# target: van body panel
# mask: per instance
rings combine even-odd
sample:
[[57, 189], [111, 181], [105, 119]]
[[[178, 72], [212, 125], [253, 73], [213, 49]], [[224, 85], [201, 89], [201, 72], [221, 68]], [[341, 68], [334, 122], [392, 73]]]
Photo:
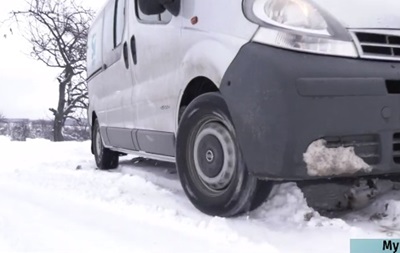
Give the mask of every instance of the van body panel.
[[107, 131], [107, 136], [110, 141], [110, 145], [112, 145], [120, 147], [124, 149], [136, 151], [138, 150], [138, 148], [135, 144], [134, 140], [131, 138], [127, 138], [132, 135], [132, 129], [122, 128], [108, 127], [106, 131]]
[[[240, 49], [247, 41], [228, 36], [209, 35], [204, 36], [200, 35], [192, 30], [184, 30], [183, 32], [185, 40], [189, 41], [191, 45], [187, 50], [182, 62], [182, 69], [183, 83], [189, 84], [191, 80], [197, 77], [206, 77], [212, 81], [219, 88], [223, 76]], [[198, 38], [203, 37], [203, 39]]]
[[[179, 87], [180, 51], [179, 43], [181, 35], [179, 27], [166, 27], [163, 25], [154, 25], [150, 26], [145, 24], [137, 23], [134, 27], [132, 36], [135, 36], [137, 55], [137, 63], [133, 69], [136, 82], [132, 95], [132, 107], [135, 108], [135, 127], [141, 129], [145, 129], [172, 132], [175, 130], [174, 118], [176, 95], [176, 91]], [[166, 65], [164, 61], [169, 62]], [[132, 128], [132, 125], [127, 126]]]
[[140, 150], [157, 155], [161, 155], [173, 157], [175, 156], [175, 147], [174, 149], [175, 142], [175, 138], [174, 133], [160, 132], [156, 131], [142, 130], [138, 130], [136, 134]]
[[[335, 139], [378, 140], [372, 144], [379, 146], [370, 157], [380, 157], [373, 166], [373, 172], [358, 175], [379, 175], [396, 173], [400, 168], [393, 160], [393, 136], [400, 133], [400, 98], [400, 90], [397, 85], [400, 67], [397, 58], [392, 62], [384, 61], [388, 55], [393, 58], [399, 56], [397, 32], [386, 35], [388, 41], [372, 45], [381, 49], [372, 53], [382, 53], [384, 57], [371, 60], [362, 59], [362, 46], [372, 46], [356, 44], [357, 34], [345, 28], [384, 28], [399, 29], [397, 22], [399, 16], [390, 9], [387, 14], [355, 15], [338, 11], [337, 4], [345, 8], [347, 1], [312, 0], [317, 6], [329, 13], [341, 29], [348, 39], [341, 41], [339, 36], [335, 42], [348, 42], [355, 53], [353, 59], [345, 55], [328, 56], [318, 51], [301, 52], [296, 47], [284, 49], [281, 43], [285, 45], [297, 40], [302, 32], [270, 26], [267, 41], [251, 42], [260, 26], [247, 19], [243, 12], [243, 0], [181, 0], [181, 12], [176, 17], [167, 12], [154, 16], [147, 16], [140, 12], [135, 0], [109, 0], [90, 30], [88, 41], [88, 54], [89, 120], [94, 111], [98, 118], [105, 147], [116, 151], [169, 161], [175, 161], [175, 143], [182, 97], [190, 82], [198, 77], [206, 77], [214, 83], [225, 100], [236, 129], [238, 141], [249, 171], [261, 179], [315, 179], [308, 174], [303, 155], [312, 142], [322, 138]], [[348, 6], [364, 3], [369, 14], [380, 4], [373, 0], [357, 1]], [[119, 32], [121, 41], [116, 42], [117, 20], [121, 21], [122, 12], [125, 26]], [[309, 35], [313, 38], [318, 38], [315, 49], [323, 44], [317, 34]], [[123, 12], [118, 7], [122, 2], [126, 5]], [[385, 4], [394, 1], [384, 0]]]
[[88, 117], [90, 125], [93, 121], [92, 115], [95, 110], [97, 116], [101, 122], [107, 122], [106, 113], [106, 104], [101, 101], [105, 95], [101, 83], [102, 82], [100, 74], [102, 73], [103, 69], [102, 47], [103, 39], [103, 22], [104, 10], [98, 14], [98, 15], [91, 27], [89, 32], [87, 48], [87, 62], [86, 66], [87, 68], [88, 82], [89, 100]]
[[[243, 16], [241, 1], [232, 2], [228, 0], [217, 1], [205, 0], [200, 4], [196, 1], [183, 1], [180, 15], [171, 17], [167, 22], [150, 23], [141, 19], [135, 0], [125, 0], [125, 24], [122, 43], [115, 46], [114, 35], [116, 6], [124, 0], [109, 0], [91, 28], [88, 52], [92, 53], [88, 60], [92, 67], [88, 67], [90, 97], [89, 118], [94, 111], [98, 117], [102, 132], [106, 135], [103, 141], [105, 146], [114, 150], [128, 150], [144, 154], [171, 157], [175, 155], [175, 137], [178, 127], [178, 116], [181, 97], [187, 85], [196, 77], [206, 77], [219, 86], [224, 74], [242, 46], [251, 39], [258, 27]], [[228, 14], [225, 20], [216, 15], [223, 9]], [[199, 22], [195, 25], [190, 21], [196, 16]], [[127, 44], [128, 63], [124, 51]], [[96, 72], [96, 67], [100, 67], [100, 71]], [[211, 10], [215, 15], [209, 15]]]
[[[103, 55], [103, 63], [108, 67], [102, 74], [103, 85], [106, 95], [103, 102], [107, 104], [107, 126], [117, 128], [125, 128], [125, 122], [133, 120], [129, 113], [130, 104], [126, 104], [127, 97], [130, 97], [130, 93], [135, 83], [132, 73], [130, 69], [131, 64], [128, 63], [128, 67], [127, 68], [123, 54], [124, 43], [127, 41], [126, 28], [127, 26], [125, 21], [122, 38], [117, 42], [119, 43], [115, 45], [113, 40], [114, 26], [108, 26], [104, 25], [104, 29], [108, 28], [112, 30], [103, 33], [108, 36], [103, 36], [103, 45], [111, 44], [108, 49], [104, 48]], [[115, 7], [115, 0], [111, 0], [106, 8], [111, 8], [110, 19], [114, 21]], [[125, 4], [125, 0], [118, 0], [118, 4]], [[110, 138], [111, 143], [114, 141]], [[104, 19], [104, 23], [108, 20]], [[106, 10], [105, 15], [106, 17], [107, 12]]]
[[[242, 10], [242, 5], [241, 1], [219, 0], [221, 1], [205, 0], [200, 3], [195, 0], [189, 0], [187, 1], [182, 1], [182, 15], [183, 19], [182, 26], [182, 44], [184, 55], [182, 61], [182, 74], [183, 78], [182, 82], [186, 85], [195, 78], [201, 76], [206, 77], [214, 82], [218, 87], [221, 82], [222, 77], [242, 46], [250, 40], [258, 28], [258, 25], [253, 24], [244, 17]], [[190, 22], [193, 17], [198, 17], [198, 23], [194, 25]]]
[[[180, 16], [184, 19], [182, 25], [184, 29], [190, 29], [199, 32], [200, 35], [206, 33], [214, 35], [226, 35], [232, 38], [236, 38], [249, 41], [253, 36], [258, 27], [259, 26], [247, 20], [243, 13], [241, 0], [200, 0], [202, 1], [194, 0], [184, 0], [182, 3], [182, 8]], [[194, 25], [190, 22], [193, 17], [198, 17], [198, 23]]]
[[400, 9], [400, 2], [391, 0], [351, 0], [353, 1], [345, 0], [312, 0], [318, 5], [326, 11], [327, 11], [336, 18], [347, 28], [365, 28], [372, 29], [376, 28], [385, 29], [398, 29], [400, 22], [400, 15], [398, 10]]
[[92, 116], [94, 111], [95, 112], [98, 119], [102, 122], [107, 122], [106, 109], [106, 105], [103, 101], [103, 99], [104, 95], [99, 76], [90, 80], [89, 84], [88, 82], [88, 86], [89, 94], [93, 94], [94, 95], [90, 95], [89, 99], [88, 116], [88, 121], [91, 125], [92, 124], [93, 120]]

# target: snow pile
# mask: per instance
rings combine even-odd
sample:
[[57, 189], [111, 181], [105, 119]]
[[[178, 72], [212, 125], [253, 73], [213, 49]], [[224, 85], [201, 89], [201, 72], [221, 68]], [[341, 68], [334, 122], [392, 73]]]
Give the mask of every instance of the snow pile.
[[308, 215], [313, 216], [318, 214], [314, 212], [314, 210], [309, 207], [305, 198], [301, 190], [297, 187], [295, 183], [286, 183], [288, 184], [277, 185], [274, 190], [271, 196], [265, 204], [259, 209], [255, 211], [255, 216], [262, 218], [269, 222], [274, 223], [280, 223], [303, 224]]
[[[382, 182], [378, 188], [386, 188], [380, 191], [385, 191], [386, 189], [386, 194], [384, 194], [377, 196], [376, 200], [369, 206], [364, 209], [350, 215], [349, 217], [361, 221], [372, 221], [380, 227], [382, 232], [391, 232], [395, 231], [399, 234], [400, 226], [400, 198], [399, 189], [396, 189], [396, 185], [386, 182]], [[392, 191], [388, 188], [392, 186]]]
[[330, 148], [326, 147], [326, 140], [317, 140], [310, 145], [305, 154], [304, 152], [303, 158], [307, 166], [308, 174], [311, 176], [329, 176], [347, 174], [353, 174], [359, 171], [371, 172], [372, 168], [359, 157], [355, 153], [353, 147], [346, 147]]
[[286, 183], [276, 187], [275, 192], [270, 198], [260, 209], [255, 211], [255, 215], [257, 218], [261, 218], [272, 224], [283, 224], [300, 227], [313, 227], [334, 226], [338, 228], [347, 228], [348, 226], [343, 220], [337, 219], [329, 219], [322, 216], [308, 205], [303, 193], [297, 186], [295, 183]]
[[362, 179], [357, 181], [357, 184], [352, 187], [346, 195], [347, 195], [349, 207], [350, 209], [355, 210], [363, 208], [370, 204], [372, 200], [376, 199], [382, 195], [387, 193], [391, 191], [394, 186], [393, 182], [386, 180], [371, 180], [372, 185], [370, 185], [368, 180]]
[[382, 220], [380, 223], [381, 226], [392, 230], [394, 229], [399, 230], [400, 228], [400, 201], [392, 200], [388, 200], [382, 207], [383, 211], [381, 212], [382, 216]]

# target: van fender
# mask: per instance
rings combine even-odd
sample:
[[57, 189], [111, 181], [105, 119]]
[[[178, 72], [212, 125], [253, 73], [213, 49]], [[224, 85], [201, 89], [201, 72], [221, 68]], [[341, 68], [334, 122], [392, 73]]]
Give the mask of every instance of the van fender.
[[219, 88], [223, 77], [225, 73], [237, 54], [244, 42], [240, 41], [240, 43], [229, 43], [225, 41], [221, 41], [209, 39], [201, 41], [193, 45], [187, 52], [183, 59], [181, 67], [183, 75], [183, 82], [185, 85], [182, 90], [184, 90], [191, 80], [197, 77], [205, 77], [211, 80]]
[[214, 40], [208, 39], [210, 40], [204, 40], [193, 45], [186, 53], [182, 61], [180, 70], [181, 72], [183, 87], [182, 85], [179, 94], [179, 98], [177, 102], [175, 114], [176, 122], [176, 132], [178, 128], [179, 109], [184, 92], [191, 81], [198, 77], [205, 77], [211, 80], [217, 87], [219, 89], [223, 78], [228, 68], [233, 61], [241, 47], [246, 42], [242, 41], [238, 43]]

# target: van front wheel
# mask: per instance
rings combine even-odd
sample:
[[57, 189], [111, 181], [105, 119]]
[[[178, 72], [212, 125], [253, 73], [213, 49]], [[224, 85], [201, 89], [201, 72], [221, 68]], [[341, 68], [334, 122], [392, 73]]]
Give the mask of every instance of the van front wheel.
[[238, 144], [236, 140], [235, 130], [231, 121], [226, 104], [221, 96], [217, 93], [208, 93], [197, 98], [190, 104], [183, 114], [178, 131], [177, 142], [177, 166], [180, 179], [186, 194], [192, 203], [201, 211], [209, 215], [227, 217], [234, 216], [254, 209], [261, 205], [268, 196], [272, 188], [272, 182], [258, 180], [248, 172]]

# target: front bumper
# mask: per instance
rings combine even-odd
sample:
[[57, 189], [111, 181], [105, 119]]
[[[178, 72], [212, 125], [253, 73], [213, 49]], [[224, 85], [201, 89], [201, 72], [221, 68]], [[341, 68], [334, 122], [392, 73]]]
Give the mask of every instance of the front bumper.
[[[367, 175], [381, 175], [400, 173], [400, 156], [396, 158], [400, 146], [396, 144], [398, 139], [400, 145], [400, 123], [400, 63], [341, 58], [289, 51], [255, 43], [249, 43], [242, 48], [224, 76], [221, 86], [221, 92], [227, 103], [237, 134], [244, 158], [250, 171], [257, 176], [263, 178], [285, 179], [292, 180], [314, 178], [307, 174], [307, 167], [302, 157], [312, 142], [319, 139], [326, 139], [329, 146], [356, 145], [355, 150], [374, 169]], [[361, 176], [366, 174], [357, 173]]]

